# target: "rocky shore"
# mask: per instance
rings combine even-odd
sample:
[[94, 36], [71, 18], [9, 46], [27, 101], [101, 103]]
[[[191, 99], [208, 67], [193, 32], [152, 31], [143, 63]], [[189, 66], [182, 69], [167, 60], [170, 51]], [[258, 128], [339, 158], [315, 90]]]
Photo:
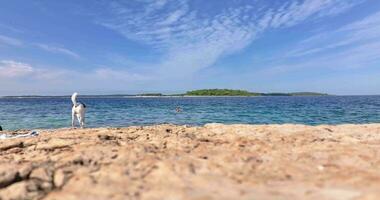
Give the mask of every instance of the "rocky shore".
[[19, 199], [91, 200], [122, 199], [176, 200], [181, 199], [201, 200], [212, 199], [255, 199], [264, 200], [268, 199], [285, 200], [323, 199], [334, 200], [380, 200], [380, 124], [324, 126], [284, 125], [233, 125], [209, 124], [202, 127], [163, 125], [140, 127], [81, 129], [40, 130], [37, 137], [0, 140], [0, 200]]

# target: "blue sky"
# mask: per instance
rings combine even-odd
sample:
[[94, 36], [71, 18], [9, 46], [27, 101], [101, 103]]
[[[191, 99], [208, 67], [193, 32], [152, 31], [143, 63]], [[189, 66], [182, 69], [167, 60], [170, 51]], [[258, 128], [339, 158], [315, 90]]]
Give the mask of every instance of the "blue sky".
[[376, 0], [194, 0], [128, 0], [122, 1], [104, 0], [60, 1], [38, 0], [34, 1], [12, 0], [1, 1], [0, 12], [0, 95], [39, 94], [53, 95], [68, 94], [77, 91], [83, 94], [103, 94], [153, 92], [173, 93], [202, 88], [222, 88], [243, 89], [259, 92], [279, 92], [310, 91], [325, 92], [333, 94], [380, 94], [380, 1]]

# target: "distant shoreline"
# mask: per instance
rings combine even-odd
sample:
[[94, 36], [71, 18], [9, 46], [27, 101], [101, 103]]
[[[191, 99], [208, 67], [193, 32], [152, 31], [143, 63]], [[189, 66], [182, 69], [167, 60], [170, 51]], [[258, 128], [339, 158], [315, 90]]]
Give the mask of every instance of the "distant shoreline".
[[[100, 97], [105, 98], [111, 98], [140, 97], [144, 98], [149, 97], [246, 97], [269, 96], [326, 96], [331, 94], [312, 92], [290, 92], [286, 93], [280, 92], [272, 93], [268, 93], [252, 92], [244, 90], [220, 89], [203, 89], [197, 90], [188, 91], [185, 93], [172, 94], [152, 93], [128, 94], [121, 94], [99, 95], [80, 95], [81, 97], [88, 98], [96, 98]], [[67, 98], [71, 96], [69, 95], [37, 95], [8, 95], [4, 96], [0, 96], [0, 98], [47, 98], [51, 97], [58, 98]]]
[[[119, 96], [99, 95], [81, 95], [81, 98], [133, 98], [225, 98], [229, 97], [234, 98], [247, 98], [268, 97], [310, 97], [337, 96], [337, 97], [342, 96], [380, 96], [380, 95], [374, 95], [376, 94], [372, 95], [315, 95], [295, 96], [202, 96], [198, 95], [190, 96], [192, 95], [186, 96], [188, 95], [182, 96], [172, 96], [168, 95], [158, 96], [128, 96], [130, 95], [123, 96]], [[28, 98], [32, 99], [36, 99], [41, 98], [41, 99], [48, 98], [70, 98], [70, 96], [0, 96], [0, 99], [28, 99]]]
[[[221, 96], [203, 95], [205, 96], [197, 95], [188, 95], [180, 96], [170, 95], [154, 96], [126, 95], [125, 96], [119, 95], [115, 96], [109, 95], [81, 95], [81, 98], [134, 98], [225, 98], [229, 97], [234, 98], [247, 98], [268, 97], [312, 97], [335, 96], [337, 97], [342, 96], [340, 97], [347, 96], [380, 96], [380, 95], [376, 94], [372, 94], [374, 95], [310, 95], [288, 96], [284, 95], [284, 96], [279, 95], [253, 96]], [[40, 99], [49, 98], [70, 98], [70, 96], [32, 96], [26, 95], [28, 96], [0, 96], [0, 99], [35, 99], [42, 98]]]
[[[95, 95], [81, 95], [81, 98], [206, 98], [215, 98], [223, 98], [230, 97], [243, 98], [241, 97], [247, 98], [247, 97], [251, 98], [264, 97], [298, 97], [327, 96], [377, 96], [375, 95], [315, 95], [285, 96], [278, 95], [256, 96], [227, 96], [229, 95], [224, 96], [220, 96], [204, 95], [205, 96], [199, 95], [194, 95], [174, 96], [169, 95], [157, 96], [137, 96], [139, 95], [133, 96], [128, 96], [130, 95], [123, 96]], [[70, 98], [70, 96], [0, 96], [0, 98], [6, 99], [6, 98], [10, 99], [14, 99], [41, 98]]]

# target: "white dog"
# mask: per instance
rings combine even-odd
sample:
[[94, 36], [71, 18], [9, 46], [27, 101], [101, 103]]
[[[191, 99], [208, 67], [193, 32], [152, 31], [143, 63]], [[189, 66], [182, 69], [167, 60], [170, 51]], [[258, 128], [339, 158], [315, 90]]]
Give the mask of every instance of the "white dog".
[[73, 103], [72, 110], [72, 127], [76, 126], [75, 125], [75, 118], [77, 118], [81, 128], [84, 128], [85, 124], [85, 116], [86, 106], [85, 104], [81, 102], [77, 102], [76, 99], [78, 95], [79, 94], [75, 92], [71, 97], [72, 103]]

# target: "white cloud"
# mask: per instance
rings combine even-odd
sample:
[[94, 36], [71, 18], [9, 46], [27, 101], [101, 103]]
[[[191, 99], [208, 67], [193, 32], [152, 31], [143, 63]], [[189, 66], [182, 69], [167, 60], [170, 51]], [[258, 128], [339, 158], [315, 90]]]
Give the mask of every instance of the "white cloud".
[[349, 46], [354, 44], [359, 45], [375, 42], [380, 40], [380, 12], [377, 12], [358, 21], [351, 23], [340, 28], [336, 30], [315, 35], [303, 41], [295, 48], [286, 55], [292, 57], [296, 57], [314, 54], [324, 52], [329, 50], [336, 49], [341, 47], [350, 48]]
[[34, 71], [33, 67], [32, 67], [28, 64], [14, 61], [10, 60], [3, 60], [1, 61], [0, 62], [0, 77], [7, 78], [13, 78], [20, 77], [32, 74]]
[[272, 14], [270, 25], [273, 27], [290, 26], [294, 25], [310, 17], [313, 18], [317, 18], [339, 14], [358, 4], [363, 1], [352, 1], [330, 0], [309, 0], [301, 2], [297, 1], [294, 1], [288, 4], [285, 3], [284, 5], [274, 12]]
[[45, 51], [51, 52], [53, 53], [57, 53], [69, 56], [75, 58], [80, 58], [80, 55], [79, 55], [73, 51], [66, 48], [61, 47], [57, 46], [50, 45], [39, 43], [35, 43], [25, 42], [21, 40], [15, 38], [2, 35], [0, 35], [0, 47], [2, 44], [4, 45], [20, 47], [34, 46], [39, 48]]
[[378, 42], [374, 42], [357, 45], [353, 47], [349, 48], [345, 48], [339, 51], [314, 57], [308, 58], [300, 62], [301, 61], [295, 60], [281, 59], [276, 63], [283, 63], [281, 64], [268, 65], [267, 68], [254, 72], [263, 76], [283, 75], [287, 73], [293, 73], [296, 71], [314, 70], [318, 69], [319, 73], [329, 71], [344, 71], [351, 70], [357, 68], [362, 68], [369, 67], [380, 64], [380, 54], [377, 52], [380, 52], [380, 42], [376, 41]]
[[10, 37], [2, 35], [0, 35], [0, 45], [2, 44], [14, 46], [22, 46], [23, 44], [23, 42], [22, 41], [15, 38]]
[[[49, 68], [36, 66], [32, 66], [31, 64], [10, 60], [0, 60], [0, 91], [6, 84], [4, 83], [18, 83], [18, 87], [28, 87], [34, 85], [40, 85], [44, 88], [43, 84], [63, 84], [62, 87], [65, 85], [70, 85], [74, 82], [76, 87], [88, 86], [90, 88], [95, 85], [100, 88], [104, 86], [109, 86], [109, 88], [115, 87], [115, 82], [119, 83], [137, 83], [148, 80], [151, 78], [138, 73], [133, 73], [126, 70], [118, 70], [107, 67], [101, 67], [86, 71], [55, 68]], [[98, 85], [100, 81], [102, 84]]]
[[53, 69], [37, 68], [27, 63], [11, 60], [1, 60], [0, 63], [0, 77], [9, 79], [27, 78], [27, 80], [32, 80], [30, 79], [39, 80], [53, 80], [61, 77], [64, 75], [68, 74], [68, 70]]
[[124, 81], [128, 82], [139, 81], [144, 81], [149, 79], [149, 77], [144, 76], [140, 74], [134, 73], [132, 73], [126, 70], [117, 70], [110, 68], [97, 68], [99, 69], [95, 69], [94, 71], [87, 75], [86, 76], [97, 79], [113, 81]]
[[368, 69], [372, 69], [380, 64], [380, 12], [376, 12], [371, 14], [364, 18], [345, 25], [332, 31], [325, 31], [322, 33], [317, 33], [293, 46], [288, 46], [285, 52], [279, 52], [279, 55], [273, 55], [270, 60], [263, 61], [266, 67], [250, 73], [258, 77], [288, 77], [287, 75], [302, 73], [307, 74], [317, 72], [323, 74], [328, 74], [332, 72], [346, 73], [360, 69], [363, 73]]
[[17, 33], [23, 33], [24, 31], [18, 28], [16, 28], [12, 26], [4, 24], [1, 24], [0, 22], [0, 29], [6, 29], [7, 31], [11, 31]]
[[223, 56], [237, 52], [251, 44], [257, 36], [270, 28], [290, 27], [298, 24], [308, 19], [315, 19], [338, 14], [347, 10], [361, 1], [345, 0], [316, 0], [280, 2], [280, 5], [270, 4], [260, 7], [245, 5], [223, 9], [215, 14], [202, 13], [198, 10], [191, 9], [191, 2], [187, 0], [173, 1], [132, 0], [123, 2], [115, 1], [108, 5], [109, 13], [101, 16], [97, 19], [97, 23], [120, 33], [127, 38], [133, 40], [147, 44], [163, 54], [162, 62], [152, 67], [160, 77], [177, 77], [188, 76], [201, 69], [212, 65]]
[[48, 51], [54, 53], [58, 53], [73, 57], [73, 58], [77, 58], [77, 59], [81, 57], [76, 53], [71, 50], [65, 48], [49, 45], [45, 44], [41, 44], [39, 43], [34, 45], [46, 51]]
[[158, 25], [164, 26], [166, 25], [170, 25], [176, 22], [183, 16], [188, 12], [188, 8], [186, 7], [182, 8], [184, 9], [180, 9], [175, 11], [171, 13], [166, 18], [166, 19], [161, 22], [158, 22]]

